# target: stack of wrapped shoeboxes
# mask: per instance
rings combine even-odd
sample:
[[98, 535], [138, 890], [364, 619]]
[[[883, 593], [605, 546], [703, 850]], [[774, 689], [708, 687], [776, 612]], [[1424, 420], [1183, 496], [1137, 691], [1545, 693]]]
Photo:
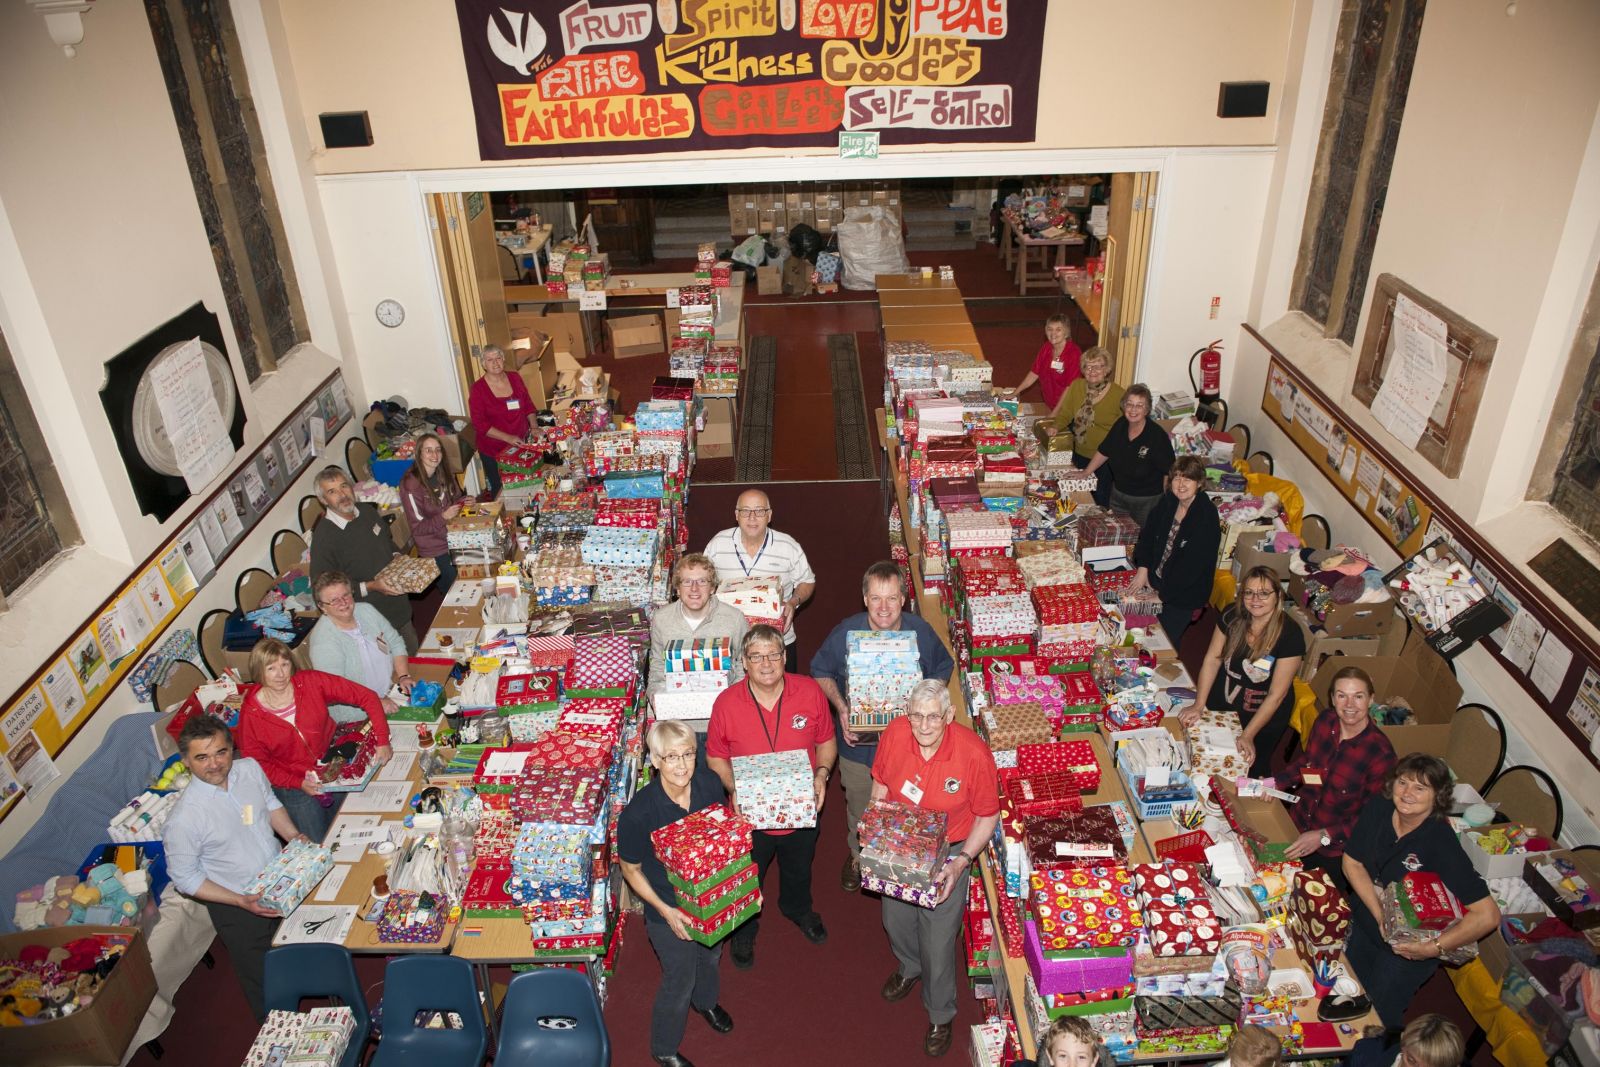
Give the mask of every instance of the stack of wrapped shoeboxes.
[[731, 761], [735, 790], [741, 811], [749, 820], [752, 827], [759, 830], [788, 830], [816, 826], [816, 803], [814, 770], [808, 752], [799, 749], [732, 757]]
[[262, 1024], [243, 1062], [243, 1067], [337, 1067], [342, 1061], [355, 1032], [356, 1022], [351, 1007], [316, 1007], [306, 1012], [273, 1010]]
[[748, 819], [719, 806], [700, 810], [652, 833], [652, 842], [676, 892], [679, 908], [687, 915], [691, 937], [703, 944], [712, 945], [726, 937], [734, 928], [758, 912], [761, 906], [759, 874], [751, 859], [752, 825]]
[[652, 700], [656, 719], [709, 719], [714, 701], [729, 684], [733, 663], [733, 652], [729, 637], [675, 639], [666, 645], [663, 684]]
[[1130, 568], [1139, 533], [1139, 526], [1131, 516], [1121, 512], [1097, 509], [1083, 514], [1078, 519], [1078, 550], [1080, 558], [1086, 568], [1101, 570]]
[[1029, 968], [1022, 1000], [1038, 1034], [1044, 1032], [1052, 1019], [1066, 1015], [1092, 1016], [1091, 1024], [1104, 1038], [1131, 1037], [1134, 950], [1143, 926], [1134, 898], [1132, 878], [1124, 865], [1104, 859], [1075, 862], [1058, 855], [1048, 864], [1036, 862], [1029, 879], [1031, 916], [1024, 925], [1024, 955]]
[[1131, 869], [1145, 929], [1145, 940], [1154, 964], [1141, 970], [1135, 1002], [1137, 1029], [1141, 1052], [1157, 1053], [1194, 1047], [1206, 1050], [1223, 1040], [1240, 1015], [1240, 999], [1236, 988], [1227, 985], [1213, 965], [1227, 921], [1219, 912], [1200, 864], [1165, 857], [1152, 864], [1135, 865]]
[[994, 754], [997, 767], [1018, 767], [1018, 747], [1026, 745], [1043, 745], [1056, 736], [1043, 709], [1036, 701], [1026, 701], [1020, 703], [991, 705], [982, 709], [977, 723]]
[[974, 665], [981, 669], [984, 660], [995, 657], [1029, 657], [1035, 651], [1038, 620], [1032, 602], [1026, 593], [1017, 592], [994, 595], [968, 595], [966, 599], [966, 620], [971, 646], [971, 655]]
[[531, 741], [554, 729], [560, 707], [560, 680], [557, 672], [550, 670], [535, 671], [530, 668], [512, 673], [502, 672], [497, 683], [496, 704], [499, 714], [507, 718], [511, 738], [516, 741]]
[[1192, 772], [1197, 777], [1203, 775], [1217, 775], [1227, 778], [1239, 777], [1248, 773], [1249, 763], [1238, 750], [1237, 741], [1242, 731], [1239, 715], [1230, 712], [1208, 709], [1201, 712], [1200, 716], [1193, 724], [1185, 725], [1184, 730]]
[[1086, 661], [1096, 646], [1101, 606], [1092, 589], [1086, 584], [1062, 584], [1034, 585], [1031, 595], [1040, 623], [1039, 646], [1057, 650], [1057, 655]]
[[882, 730], [895, 718], [905, 713], [910, 690], [922, 679], [917, 636], [914, 631], [853, 630], [847, 633], [847, 665], [851, 730], [874, 732]]
[[678, 337], [669, 340], [669, 375], [676, 379], [696, 379], [701, 373], [707, 353], [707, 342], [704, 338], [690, 337]]
[[927, 908], [935, 906], [937, 889], [934, 881], [944, 867], [948, 853], [947, 814], [895, 801], [883, 800], [869, 806], [858, 827], [862, 888]]
[[[1058, 734], [1068, 732], [1069, 724], [1074, 732], [1081, 732], [1078, 723], [1067, 724], [1064, 708], [1063, 676], [1051, 674], [1019, 674], [1007, 673], [989, 673], [988, 682], [992, 705], [1000, 706], [1029, 703], [1036, 703], [1043, 712], [1052, 730]], [[1089, 729], [1095, 729], [1096, 721], [1090, 720]], [[1000, 666], [1009, 667], [1007, 662]]]
[[595, 575], [594, 595], [596, 600], [642, 605], [650, 602], [652, 568], [657, 552], [659, 537], [656, 529], [592, 526], [586, 530], [582, 545], [582, 558], [585, 565], [593, 567]]
[[721, 583], [716, 594], [720, 601], [737, 609], [743, 614], [750, 625], [765, 624], [782, 630], [784, 598], [781, 581], [775, 578], [743, 577]]
[[716, 245], [711, 242], [702, 242], [698, 245], [697, 252], [696, 267], [694, 272], [696, 281], [708, 283], [712, 280], [713, 268], [717, 261], [717, 252]]
[[715, 335], [716, 297], [711, 284], [692, 285], [679, 288], [679, 319], [678, 330], [680, 338], [707, 341], [713, 340]]
[[732, 396], [738, 392], [742, 351], [739, 345], [727, 343], [712, 343], [707, 350], [695, 388], [696, 393], [703, 396]]

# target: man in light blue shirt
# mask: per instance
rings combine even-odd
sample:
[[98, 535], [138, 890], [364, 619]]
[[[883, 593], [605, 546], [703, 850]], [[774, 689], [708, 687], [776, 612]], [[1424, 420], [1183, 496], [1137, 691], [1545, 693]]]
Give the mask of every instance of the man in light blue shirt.
[[180, 755], [193, 776], [167, 821], [163, 839], [170, 879], [180, 892], [204, 903], [229, 953], [249, 1006], [258, 1021], [266, 1018], [263, 990], [264, 959], [278, 922], [278, 914], [260, 903], [260, 894], [247, 894], [244, 889], [281, 849], [278, 839], [304, 839], [255, 759], [237, 758], [228, 726], [209, 714], [197, 714], [188, 719], [177, 738]]

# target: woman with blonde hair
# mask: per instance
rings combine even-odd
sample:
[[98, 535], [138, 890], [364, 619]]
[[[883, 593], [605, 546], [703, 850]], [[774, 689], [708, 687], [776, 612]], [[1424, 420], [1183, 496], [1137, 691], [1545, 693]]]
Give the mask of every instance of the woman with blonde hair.
[[[1196, 692], [1204, 697], [1206, 709], [1232, 711], [1240, 715], [1242, 732], [1237, 744], [1241, 755], [1250, 762], [1250, 776], [1263, 777], [1270, 773], [1270, 761], [1283, 738], [1293, 707], [1293, 681], [1307, 649], [1303, 630], [1283, 609], [1283, 594], [1277, 573], [1268, 566], [1255, 566], [1244, 572], [1235, 605], [1222, 615], [1200, 670]], [[1203, 706], [1196, 702], [1180, 710], [1180, 721], [1191, 726], [1199, 717]]]
[[[1087, 468], [1106, 435], [1121, 415], [1123, 388], [1111, 380], [1113, 357], [1105, 347], [1094, 346], [1081, 356], [1082, 376], [1072, 382], [1054, 409], [1050, 427], [1052, 436], [1070, 432], [1074, 463], [1080, 469]], [[1096, 502], [1104, 506], [1109, 499], [1110, 478], [1108, 470], [1100, 479], [1095, 495]]]

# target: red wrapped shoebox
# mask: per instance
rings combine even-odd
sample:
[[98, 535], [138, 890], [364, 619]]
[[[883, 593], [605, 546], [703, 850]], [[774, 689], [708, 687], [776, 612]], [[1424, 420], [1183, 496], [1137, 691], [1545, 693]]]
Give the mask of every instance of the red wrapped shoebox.
[[1030, 898], [1045, 957], [1088, 949], [1133, 946], [1143, 923], [1133, 898], [1132, 880], [1125, 866], [1111, 865], [1036, 868], [1030, 877]]
[[1100, 767], [1091, 744], [1085, 740], [1059, 740], [1048, 743], [1019, 745], [1017, 751], [1017, 767], [1025, 772], [1044, 771], [1063, 771], [1074, 774], [1080, 793], [1093, 793], [1099, 790], [1101, 775]]
[[1006, 794], [1012, 811], [1023, 816], [1049, 816], [1082, 810], [1082, 801], [1073, 776], [1066, 772], [1019, 772], [1013, 777], [1008, 777], [1005, 783]]
[[742, 858], [749, 858], [752, 846], [752, 827], [748, 820], [734, 813], [723, 804], [698, 811], [652, 833], [652, 841], [664, 866], [687, 882], [696, 883]]
[[1126, 862], [1127, 848], [1119, 825], [1113, 813], [1106, 807], [1093, 807], [1074, 813], [1025, 821], [1024, 838], [1031, 862], [1037, 867], [1096, 866]]

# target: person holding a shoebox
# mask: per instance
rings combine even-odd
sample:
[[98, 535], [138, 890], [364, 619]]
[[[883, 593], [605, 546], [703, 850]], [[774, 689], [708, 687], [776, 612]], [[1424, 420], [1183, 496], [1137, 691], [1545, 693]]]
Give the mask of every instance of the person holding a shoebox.
[[925, 679], [912, 688], [906, 714], [894, 720], [883, 733], [873, 765], [873, 801], [892, 800], [946, 814], [946, 862], [935, 880], [934, 906], [930, 908], [885, 895], [882, 899], [883, 922], [899, 966], [880, 990], [885, 1001], [903, 1000], [920, 980], [923, 985], [922, 1001], [930, 1022], [924, 1041], [924, 1052], [931, 1057], [945, 1054], [952, 1043], [958, 969], [957, 948], [971, 868], [994, 834], [1000, 811], [997, 770], [991, 750], [971, 729], [954, 723], [954, 710], [946, 683]]
[[[706, 735], [707, 764], [731, 795], [736, 811], [742, 811], [736, 776], [736, 757], [765, 756], [789, 752], [803, 752], [811, 765], [814, 805], [805, 805], [806, 798], [790, 796], [779, 807], [792, 812], [800, 805], [810, 808], [810, 819], [784, 820], [789, 826], [763, 829], [757, 821], [752, 850], [762, 879], [775, 858], [779, 867], [779, 909], [814, 944], [824, 944], [828, 934], [812, 903], [811, 876], [818, 835], [816, 816], [823, 806], [827, 783], [837, 760], [837, 749], [827, 697], [811, 677], [785, 673], [783, 635], [771, 625], [759, 624], [749, 630], [742, 647], [744, 682], [724, 690], [714, 703]], [[735, 965], [743, 970], [754, 965], [754, 943], [760, 920], [759, 913], [733, 934], [730, 949]], [[776, 786], [782, 779], [763, 775], [762, 781]], [[771, 796], [763, 798], [763, 809], [774, 810]]]
[[[637, 792], [619, 818], [616, 846], [625, 880], [643, 904], [646, 933], [663, 968], [652, 1012], [650, 1040], [652, 1058], [664, 1067], [676, 1067], [689, 1063], [678, 1054], [690, 1008], [719, 1033], [731, 1032], [733, 1021], [719, 1003], [721, 944], [703, 945], [692, 936], [689, 917], [681, 908], [678, 893], [653, 839], [654, 833], [699, 812], [720, 810], [727, 794], [715, 775], [696, 768], [697, 735], [686, 723], [661, 720], [650, 727], [645, 740], [655, 777]], [[708, 861], [725, 866], [725, 854]]]

